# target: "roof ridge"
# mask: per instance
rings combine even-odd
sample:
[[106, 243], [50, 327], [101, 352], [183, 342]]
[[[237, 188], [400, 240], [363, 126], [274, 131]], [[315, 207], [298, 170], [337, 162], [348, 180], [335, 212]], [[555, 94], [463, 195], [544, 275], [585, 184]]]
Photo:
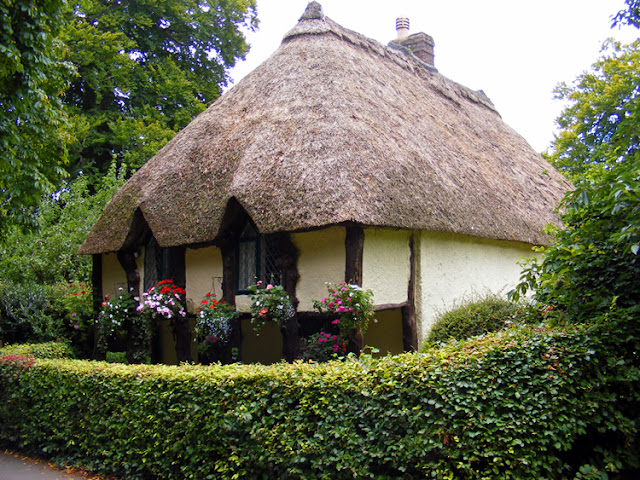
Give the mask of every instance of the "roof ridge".
[[[484, 106], [499, 115], [493, 103], [483, 90], [477, 91], [467, 87], [443, 75], [433, 66], [427, 64], [412, 53], [410, 49], [393, 41], [385, 45], [376, 40], [341, 25], [322, 13], [322, 6], [317, 2], [310, 2], [295, 27], [285, 34], [282, 43], [288, 42], [295, 37], [309, 35], [319, 35], [329, 33], [355, 46], [372, 52], [397, 64], [402, 68], [424, 78], [431, 76], [438, 78], [440, 82], [430, 82], [443, 95], [453, 100], [451, 90], [457, 94], [473, 102]], [[440, 87], [442, 82], [450, 84], [453, 88], [449, 89]]]

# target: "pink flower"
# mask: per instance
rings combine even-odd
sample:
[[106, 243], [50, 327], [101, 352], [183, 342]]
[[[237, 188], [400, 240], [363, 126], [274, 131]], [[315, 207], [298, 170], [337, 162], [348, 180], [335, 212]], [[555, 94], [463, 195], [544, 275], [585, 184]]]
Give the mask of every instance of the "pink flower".
[[321, 301], [321, 303], [326, 303], [327, 302], [327, 298], [323, 298]]
[[339, 319], [336, 319], [332, 321], [333, 326], [334, 325], [337, 325], [339, 323]]
[[266, 290], [270, 290], [274, 287], [273, 286], [272, 284], [268, 284], [266, 287]]
[[266, 308], [261, 308], [259, 312], [259, 316], [264, 317], [265, 317], [268, 312], [268, 309]]

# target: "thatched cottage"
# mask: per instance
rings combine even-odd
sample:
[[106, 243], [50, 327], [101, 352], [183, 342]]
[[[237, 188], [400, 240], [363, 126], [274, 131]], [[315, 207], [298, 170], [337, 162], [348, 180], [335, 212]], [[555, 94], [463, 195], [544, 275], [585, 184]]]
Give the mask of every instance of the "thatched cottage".
[[[241, 309], [246, 308], [246, 286], [257, 278], [276, 278], [297, 302], [297, 313], [282, 333], [275, 328], [256, 339], [247, 319], [241, 321], [240, 357], [245, 361], [273, 361], [294, 355], [299, 337], [310, 334], [320, 321], [312, 312], [312, 300], [326, 296], [325, 282], [353, 281], [374, 292], [378, 320], [365, 335], [365, 343], [393, 353], [417, 348], [437, 312], [477, 293], [503, 292], [518, 281], [520, 258], [531, 255], [531, 247], [551, 241], [542, 232], [545, 224], [558, 221], [552, 212], [570, 184], [503, 121], [485, 93], [471, 90], [440, 75], [433, 64], [433, 39], [422, 33], [402, 37], [386, 46], [345, 28], [324, 16], [318, 3], [312, 2], [274, 54], [202, 113], [131, 177], [107, 206], [81, 248], [81, 253], [94, 255], [94, 288], [99, 296], [125, 284], [138, 292], [165, 277], [185, 286], [191, 311], [208, 291]], [[176, 360], [169, 351], [163, 352], [164, 361]]]

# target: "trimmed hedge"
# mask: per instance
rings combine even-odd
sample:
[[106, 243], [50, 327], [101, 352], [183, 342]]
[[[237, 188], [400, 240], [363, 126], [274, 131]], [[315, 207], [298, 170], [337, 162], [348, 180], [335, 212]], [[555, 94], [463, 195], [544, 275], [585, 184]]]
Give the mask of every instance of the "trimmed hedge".
[[479, 300], [468, 302], [438, 316], [428, 335], [427, 342], [437, 343], [452, 340], [461, 340], [471, 337], [497, 331], [506, 327], [515, 320], [522, 315], [523, 306], [496, 296], [489, 296]]
[[76, 358], [73, 349], [66, 343], [52, 341], [50, 342], [40, 343], [22, 344], [8, 345], [0, 348], [0, 356], [9, 355], [31, 356], [36, 358], [45, 359], [69, 359]]
[[100, 472], [135, 479], [285, 478], [290, 479], [420, 478], [455, 479], [631, 478], [638, 468], [638, 417], [640, 413], [638, 318], [622, 316], [592, 325], [557, 329], [519, 327], [420, 353], [374, 359], [363, 357], [324, 364], [303, 364], [204, 366], [133, 366], [69, 360], [39, 360], [32, 366], [0, 361], [0, 437], [19, 447]]

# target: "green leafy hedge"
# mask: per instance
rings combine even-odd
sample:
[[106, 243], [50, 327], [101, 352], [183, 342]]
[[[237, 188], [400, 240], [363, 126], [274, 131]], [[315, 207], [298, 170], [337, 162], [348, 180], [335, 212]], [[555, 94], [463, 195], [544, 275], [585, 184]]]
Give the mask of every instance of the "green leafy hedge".
[[42, 359], [70, 359], [75, 357], [73, 349], [66, 343], [50, 341], [42, 343], [24, 344], [8, 345], [0, 348], [0, 356], [11, 355], [30, 356]]
[[638, 317], [622, 315], [592, 324], [550, 330], [542, 327], [519, 327], [420, 353], [374, 359], [364, 357], [323, 364], [236, 365], [222, 366], [129, 366], [73, 360], [38, 360], [33, 366], [0, 360], [0, 437], [25, 450], [47, 454], [56, 459], [132, 479], [286, 478], [290, 479], [411, 478], [463, 479], [630, 478], [638, 468], [638, 420], [640, 408]]

